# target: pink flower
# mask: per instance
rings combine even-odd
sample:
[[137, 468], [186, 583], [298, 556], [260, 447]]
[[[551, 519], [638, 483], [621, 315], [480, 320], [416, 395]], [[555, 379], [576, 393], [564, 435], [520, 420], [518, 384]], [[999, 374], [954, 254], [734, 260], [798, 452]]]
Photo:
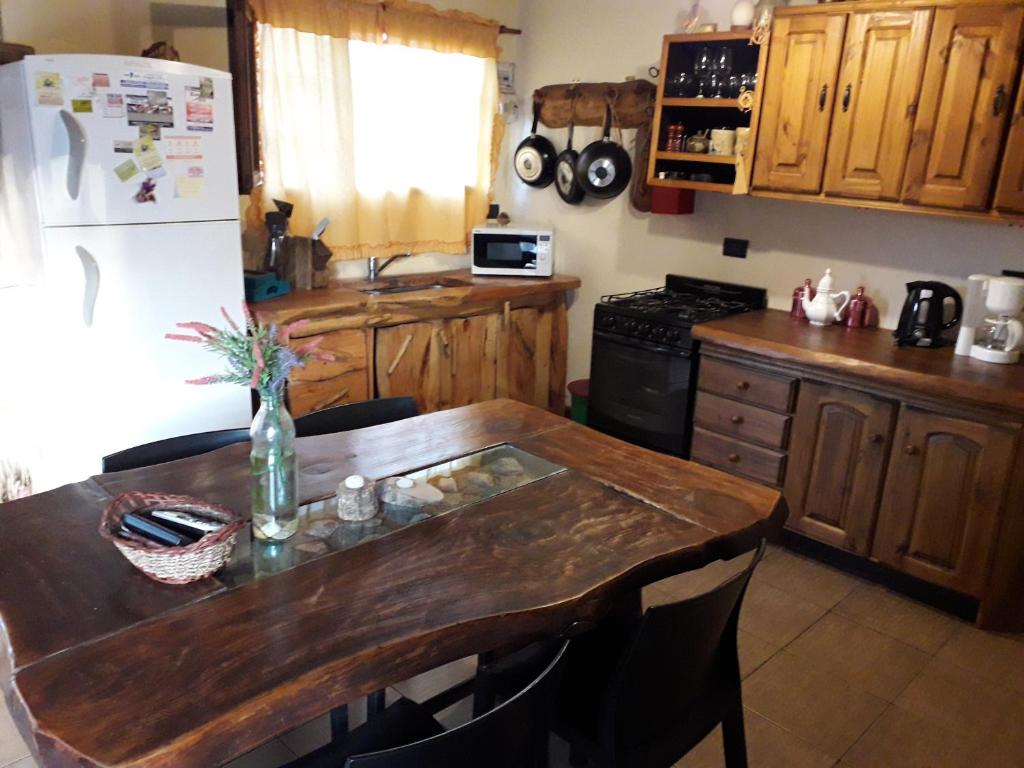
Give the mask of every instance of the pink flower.
[[316, 351], [312, 353], [313, 358], [326, 362], [332, 362], [336, 360], [336, 358], [333, 354], [319, 351]]
[[202, 343], [206, 340], [202, 337], [180, 334], [173, 334], [169, 333], [164, 335], [166, 339]]
[[247, 324], [251, 325], [255, 325], [252, 315], [245, 301], [243, 301], [242, 304], [243, 314]]
[[310, 323], [310, 319], [300, 319], [289, 324], [283, 328], [280, 334], [280, 340], [282, 344], [287, 343], [292, 334], [296, 330]]
[[184, 323], [177, 323], [176, 326], [180, 328], [185, 328], [194, 331], [204, 338], [210, 339], [215, 338], [219, 335], [219, 330], [207, 324], [199, 322], [186, 322]]
[[259, 379], [265, 367], [265, 361], [258, 341], [257, 339], [253, 345], [253, 352], [256, 364], [253, 373], [250, 386], [255, 389], [258, 385]]
[[238, 326], [229, 315], [223, 305], [220, 309], [222, 315], [230, 326], [236, 332], [240, 330]]
[[299, 348], [296, 353], [300, 358], [311, 353], [322, 343], [324, 338], [322, 335], [311, 340]]
[[201, 385], [205, 385], [217, 383], [221, 380], [221, 377], [216, 375], [211, 375], [195, 379], [186, 380], [186, 384]]

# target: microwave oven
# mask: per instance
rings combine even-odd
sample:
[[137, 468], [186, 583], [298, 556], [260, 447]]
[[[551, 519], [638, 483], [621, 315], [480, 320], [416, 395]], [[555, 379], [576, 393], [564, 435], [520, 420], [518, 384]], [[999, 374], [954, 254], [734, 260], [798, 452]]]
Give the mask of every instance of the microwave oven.
[[554, 244], [554, 231], [549, 228], [485, 226], [472, 229], [472, 273], [482, 275], [526, 276], [549, 277], [553, 275]]

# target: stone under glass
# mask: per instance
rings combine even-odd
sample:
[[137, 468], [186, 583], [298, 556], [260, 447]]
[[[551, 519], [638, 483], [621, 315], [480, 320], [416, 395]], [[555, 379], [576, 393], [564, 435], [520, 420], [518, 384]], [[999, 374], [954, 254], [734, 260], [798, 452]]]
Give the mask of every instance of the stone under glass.
[[389, 534], [411, 525], [454, 511], [563, 472], [567, 468], [505, 444], [404, 473], [404, 477], [427, 481], [442, 491], [444, 499], [419, 508], [382, 503], [376, 517], [360, 523], [338, 519], [335, 495], [299, 506], [298, 532], [285, 542], [254, 541], [248, 530], [241, 530], [231, 561], [215, 576], [228, 586], [236, 586], [284, 571], [310, 561]]

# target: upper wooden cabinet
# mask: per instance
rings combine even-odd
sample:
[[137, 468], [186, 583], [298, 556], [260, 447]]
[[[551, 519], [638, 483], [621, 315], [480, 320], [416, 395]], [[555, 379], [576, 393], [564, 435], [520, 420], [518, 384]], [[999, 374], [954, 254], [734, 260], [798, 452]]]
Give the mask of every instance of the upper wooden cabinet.
[[903, 200], [912, 203], [950, 208], [981, 209], [987, 208], [1003, 131], [1010, 109], [1017, 67], [1023, 9], [1016, 5], [964, 5], [936, 9], [903, 189]]
[[829, 144], [824, 189], [827, 194], [887, 200], [899, 200], [920, 84], [922, 79], [932, 9], [855, 12], [849, 17]]
[[905, 405], [900, 415], [872, 552], [877, 559], [916, 577], [974, 596], [983, 596], [1005, 499], [1009, 496], [1012, 463], [1020, 424], [1007, 423], [999, 426], [945, 416]]
[[765, 82], [754, 169], [754, 186], [784, 191], [815, 192], [820, 190], [846, 15], [816, 15], [779, 17], [774, 23]]
[[1000, 174], [993, 207], [1005, 211], [1024, 213], [1024, 88], [1019, 87], [1005, 146]]

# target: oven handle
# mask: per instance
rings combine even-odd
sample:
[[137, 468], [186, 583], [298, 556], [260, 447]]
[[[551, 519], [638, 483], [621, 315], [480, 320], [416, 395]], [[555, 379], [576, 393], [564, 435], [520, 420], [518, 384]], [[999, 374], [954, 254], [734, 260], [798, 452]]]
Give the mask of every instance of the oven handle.
[[692, 357], [695, 348], [688, 350], [682, 350], [653, 343], [632, 337], [623, 336], [605, 331], [595, 329], [593, 333], [595, 337], [625, 346], [642, 349], [656, 353], [669, 355], [688, 359]]

